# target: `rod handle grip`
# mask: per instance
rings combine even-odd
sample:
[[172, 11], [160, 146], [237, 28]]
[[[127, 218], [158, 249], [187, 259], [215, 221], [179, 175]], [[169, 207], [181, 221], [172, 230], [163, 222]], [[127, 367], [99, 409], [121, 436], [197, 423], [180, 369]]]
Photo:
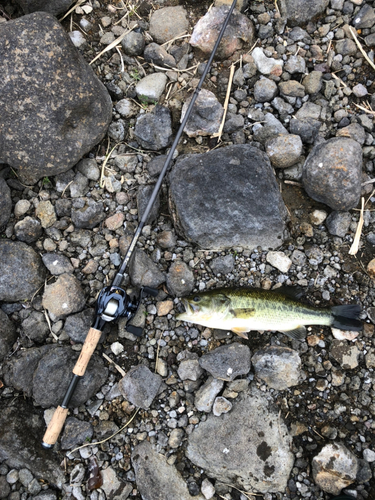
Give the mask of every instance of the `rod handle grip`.
[[55, 411], [51, 420], [44, 435], [42, 443], [43, 447], [48, 449], [53, 447], [56, 442], [64, 424], [68, 413], [68, 408], [63, 408], [60, 406], [58, 406]]
[[84, 343], [79, 357], [73, 370], [73, 374], [82, 377], [85, 373], [88, 363], [100, 339], [102, 332], [94, 328], [90, 328], [90, 329], [87, 335]]

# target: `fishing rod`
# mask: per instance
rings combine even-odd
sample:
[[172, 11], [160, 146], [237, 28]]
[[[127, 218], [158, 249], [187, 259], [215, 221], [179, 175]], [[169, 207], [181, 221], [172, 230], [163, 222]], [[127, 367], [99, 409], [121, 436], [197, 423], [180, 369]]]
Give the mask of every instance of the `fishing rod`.
[[57, 407], [43, 437], [42, 446], [47, 449], [51, 449], [56, 442], [67, 417], [69, 404], [79, 381], [84, 375], [88, 364], [96, 348], [106, 323], [114, 321], [121, 317], [127, 318], [126, 330], [140, 337], [143, 329], [130, 324], [137, 311], [144, 295], [157, 296], [158, 290], [145, 286], [141, 287], [139, 298], [131, 298], [121, 286], [122, 281], [126, 275], [126, 270], [133, 254], [139, 237], [154, 203], [181, 136], [211, 65], [232, 13], [238, 0], [234, 0], [225, 19], [209, 59], [197, 86], [192, 96], [190, 103], [176, 135], [175, 139], [167, 156], [165, 163], [156, 183], [148, 203], [131, 242], [120, 268], [116, 274], [111, 285], [103, 288], [99, 294], [96, 304], [96, 316], [94, 322], [87, 335], [79, 357], [73, 369], [73, 376], [61, 405]]

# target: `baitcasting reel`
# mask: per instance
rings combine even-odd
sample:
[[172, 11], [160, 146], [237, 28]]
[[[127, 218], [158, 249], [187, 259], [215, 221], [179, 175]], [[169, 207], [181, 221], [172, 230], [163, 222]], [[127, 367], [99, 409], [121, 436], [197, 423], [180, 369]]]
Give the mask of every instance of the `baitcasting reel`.
[[130, 297], [121, 287], [111, 285], [102, 289], [98, 297], [96, 304], [96, 317], [93, 328], [103, 331], [104, 323], [116, 320], [121, 317], [127, 318], [126, 330], [131, 333], [139, 337], [142, 335], [142, 328], [134, 326], [130, 322], [136, 314], [142, 300], [145, 295], [156, 297], [159, 290], [144, 286], [141, 288], [139, 297]]

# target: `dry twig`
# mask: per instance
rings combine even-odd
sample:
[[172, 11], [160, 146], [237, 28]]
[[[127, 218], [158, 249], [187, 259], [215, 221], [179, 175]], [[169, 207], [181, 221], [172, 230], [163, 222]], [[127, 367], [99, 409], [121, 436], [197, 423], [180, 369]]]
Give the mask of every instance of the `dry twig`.
[[353, 37], [355, 42], [357, 45], [359, 49], [367, 61], [372, 67], [375, 71], [375, 65], [368, 56], [362, 47], [358, 39], [354, 28], [353, 27], [349, 27], [351, 33]]
[[219, 143], [221, 140], [221, 136], [223, 132], [224, 125], [228, 107], [230, 95], [232, 83], [234, 74], [235, 66], [236, 65], [232, 64], [230, 69], [230, 73], [227, 90], [224, 106], [224, 110], [222, 119], [218, 132], [213, 134], [210, 138], [216, 138], [217, 136]]
[[63, 17], [59, 19], [59, 23], [60, 22], [73, 12], [76, 8], [85, 2], [87, 0], [78, 0], [68, 11]]
[[360, 238], [361, 238], [362, 231], [364, 220], [363, 216], [365, 203], [364, 202], [364, 197], [362, 197], [361, 200], [361, 205], [360, 218], [358, 223], [354, 240], [351, 247], [349, 251], [349, 255], [356, 255], [358, 251], [359, 247]]
[[370, 114], [374, 116], [375, 116], [375, 111], [372, 109], [370, 104], [366, 101], [364, 104], [366, 105], [364, 106], [359, 105], [355, 103], [354, 103], [356, 107], [357, 107], [365, 112]]
[[81, 446], [74, 449], [70, 452], [67, 454], [69, 455], [73, 454], [76, 451], [85, 447], [90, 446], [95, 446], [103, 443], [109, 440], [119, 433], [129, 425], [133, 420], [139, 411], [138, 407], [132, 416], [126, 423], [126, 424], [113, 434], [107, 438], [101, 441], [92, 443], [87, 443]]
[[100, 52], [95, 58], [90, 61], [89, 65], [90, 65], [103, 55], [103, 54], [117, 46], [123, 39], [126, 35], [130, 33], [134, 28], [138, 26], [137, 23], [134, 27], [126, 31], [111, 43]]
[[50, 320], [48, 314], [46, 310], [44, 308], [44, 313], [49, 329], [51, 334], [55, 340], [58, 340], [58, 337], [53, 333]]
[[108, 362], [113, 364], [114, 366], [124, 378], [125, 374], [126, 376], [126, 372], [117, 364], [108, 356], [104, 353], [103, 352], [103, 356]]

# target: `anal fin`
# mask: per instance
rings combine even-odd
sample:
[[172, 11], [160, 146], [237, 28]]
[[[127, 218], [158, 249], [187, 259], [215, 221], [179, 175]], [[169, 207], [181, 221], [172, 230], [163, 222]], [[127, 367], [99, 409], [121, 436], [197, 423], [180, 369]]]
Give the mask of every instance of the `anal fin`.
[[307, 332], [305, 326], [302, 325], [298, 327], [297, 328], [286, 331], [282, 331], [282, 333], [283, 333], [294, 340], [296, 340], [301, 341], [305, 339], [307, 335]]
[[235, 327], [230, 330], [235, 333], [241, 337], [245, 339], [249, 339], [248, 338], [247, 332], [250, 331], [246, 328], [240, 327]]

